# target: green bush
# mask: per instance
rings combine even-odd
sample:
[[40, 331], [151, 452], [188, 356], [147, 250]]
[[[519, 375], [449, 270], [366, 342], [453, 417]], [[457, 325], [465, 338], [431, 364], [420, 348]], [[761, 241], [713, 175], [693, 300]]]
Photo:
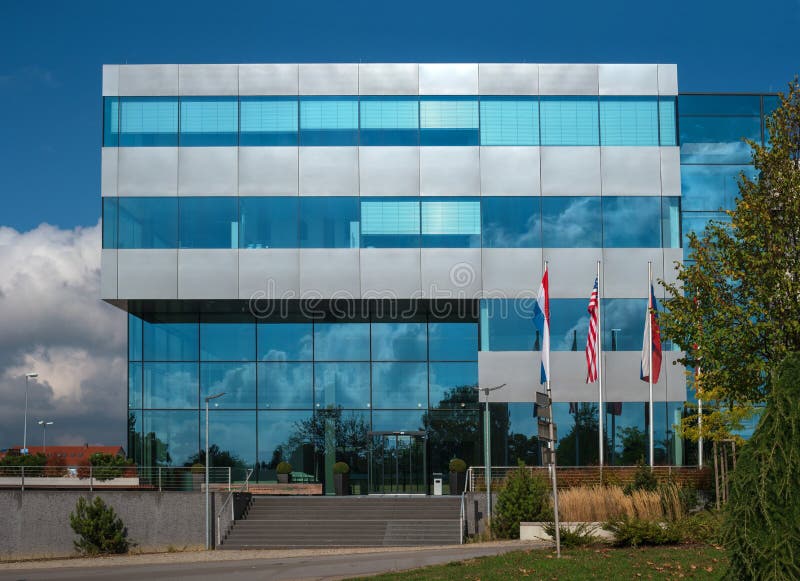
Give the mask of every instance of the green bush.
[[716, 544], [720, 542], [720, 533], [722, 521], [721, 513], [705, 510], [689, 516], [681, 520], [679, 524], [684, 536], [684, 540], [688, 542], [711, 544]]
[[129, 548], [129, 542], [127, 536], [127, 530], [112, 508], [105, 503], [100, 497], [96, 496], [93, 501], [88, 502], [82, 497], [78, 499], [75, 512], [70, 514], [70, 526], [80, 539], [73, 541], [75, 547], [80, 553], [89, 555], [126, 553]]
[[679, 523], [663, 523], [635, 518], [625, 517], [621, 519], [607, 522], [603, 525], [604, 529], [613, 533], [615, 546], [637, 547], [644, 545], [665, 545], [682, 543], [684, 536]]
[[462, 473], [466, 471], [467, 467], [466, 463], [464, 460], [457, 458], [452, 458], [449, 463], [449, 471], [451, 472]]
[[538, 476], [533, 476], [529, 470], [525, 468], [524, 462], [520, 462], [518, 470], [513, 470], [507, 477], [504, 485], [499, 492], [492, 520], [490, 524], [493, 535], [503, 539], [519, 539], [519, 522], [525, 522], [549, 520], [549, 489], [546, 481]]
[[637, 469], [634, 476], [634, 481], [626, 485], [623, 490], [626, 495], [629, 495], [633, 492], [638, 490], [655, 491], [658, 487], [658, 481], [650, 466], [645, 463], [643, 458], [641, 458], [637, 463]]
[[133, 461], [128, 459], [123, 456], [100, 453], [95, 453], [90, 456], [89, 464], [93, 467], [92, 471], [94, 479], [102, 481], [108, 480], [122, 476], [126, 468], [130, 468], [133, 464]]
[[[559, 531], [561, 546], [563, 548], [572, 548], [589, 546], [598, 543], [599, 539], [592, 530], [592, 525], [589, 523], [579, 523], [575, 528], [570, 528], [563, 526], [559, 526]], [[544, 530], [547, 534], [554, 538], [556, 529], [553, 520], [545, 524]]]
[[341, 461], [335, 463], [333, 467], [333, 474], [348, 474], [350, 471], [350, 466], [345, 462]]
[[0, 460], [0, 467], [17, 467], [21, 466], [28, 467], [42, 467], [46, 465], [47, 461], [47, 457], [42, 453], [35, 453], [37, 454], [14, 455], [8, 454]]
[[276, 470], [278, 474], [291, 474], [293, 469], [290, 463], [285, 461], [281, 461], [277, 466]]

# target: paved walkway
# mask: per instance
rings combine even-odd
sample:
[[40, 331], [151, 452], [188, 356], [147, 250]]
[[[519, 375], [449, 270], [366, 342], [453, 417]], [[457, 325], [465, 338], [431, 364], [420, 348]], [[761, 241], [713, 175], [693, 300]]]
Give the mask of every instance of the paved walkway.
[[183, 579], [218, 581], [220, 577], [245, 580], [291, 581], [329, 580], [403, 570], [526, 549], [546, 546], [541, 543], [524, 541], [510, 541], [441, 547], [356, 549], [245, 551], [223, 551], [155, 554], [87, 559], [83, 558], [0, 564], [0, 580], [65, 580], [102, 579], [125, 580]]

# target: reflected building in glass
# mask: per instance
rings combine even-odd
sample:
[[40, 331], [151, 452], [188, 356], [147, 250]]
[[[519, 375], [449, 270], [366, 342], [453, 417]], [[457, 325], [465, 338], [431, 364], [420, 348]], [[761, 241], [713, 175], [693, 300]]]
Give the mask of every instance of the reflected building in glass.
[[[684, 259], [683, 237], [734, 201], [736, 172], [749, 170], [749, 152], [738, 137], [764, 139], [763, 118], [775, 105], [774, 97], [679, 95], [675, 65], [444, 64], [256, 64], [250, 65], [113, 65], [104, 67], [102, 177], [103, 231], [101, 298], [128, 312], [128, 416], [130, 457], [145, 466], [188, 466], [203, 459], [203, 397], [220, 392], [209, 419], [214, 464], [253, 469], [256, 481], [275, 481], [278, 462], [289, 461], [296, 481], [322, 483], [325, 493], [333, 492], [333, 463], [347, 461], [355, 493], [429, 493], [432, 474], [446, 471], [452, 457], [483, 465], [482, 416], [477, 386], [507, 385], [490, 396], [492, 464], [541, 463], [534, 404], [542, 342], [532, 322], [533, 302], [546, 262], [551, 278], [552, 378], [560, 465], [597, 465], [602, 439], [607, 464], [631, 465], [645, 455], [649, 423], [654, 423], [657, 463], [679, 465], [696, 462], [696, 451], [674, 435], [689, 395], [678, 352], [667, 350], [652, 418], [647, 417], [647, 384], [638, 380], [650, 262], [656, 279], [675, 280], [673, 264]], [[604, 360], [604, 435], [600, 436], [596, 384], [585, 384], [586, 305], [600, 261]]]

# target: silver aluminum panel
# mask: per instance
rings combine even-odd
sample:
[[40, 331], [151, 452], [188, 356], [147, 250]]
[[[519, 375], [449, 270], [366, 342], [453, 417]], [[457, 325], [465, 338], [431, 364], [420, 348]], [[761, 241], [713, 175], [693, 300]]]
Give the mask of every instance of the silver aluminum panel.
[[[649, 402], [649, 383], [640, 379], [641, 367], [641, 351], [619, 351], [613, 352], [604, 349], [603, 381], [604, 395], [604, 400], [608, 402]], [[661, 402], [668, 401], [667, 380], [667, 375], [663, 362], [659, 382], [653, 384], [653, 400]], [[685, 390], [679, 401], [685, 401]]]
[[[534, 402], [536, 390], [546, 391], [539, 383], [541, 358], [539, 352], [527, 351], [479, 351], [478, 360], [479, 388], [490, 388], [505, 384], [505, 386], [489, 393], [489, 402]], [[479, 392], [479, 401], [484, 402], [486, 398], [483, 392]]]
[[523, 146], [482, 146], [480, 152], [481, 196], [538, 196], [540, 192], [540, 154], [539, 147]]
[[100, 299], [116, 299], [118, 287], [117, 258], [117, 250], [109, 249], [101, 249], [101, 266]]
[[297, 95], [299, 91], [298, 64], [239, 64], [239, 94], [243, 96], [252, 95]]
[[239, 249], [239, 299], [258, 301], [262, 299], [298, 299], [300, 290], [299, 277], [299, 249]]
[[178, 299], [177, 282], [178, 278], [177, 265], [177, 259], [178, 251], [169, 249], [149, 250], [138, 249], [134, 250], [118, 250], [118, 289], [117, 298], [122, 299]]
[[358, 196], [358, 147], [299, 147], [299, 195]]
[[101, 151], [101, 196], [117, 196], [118, 162], [118, 148], [114, 147], [110, 148], [103, 147]]
[[654, 64], [598, 64], [599, 95], [658, 95], [658, 66]]
[[478, 95], [478, 64], [459, 64], [449, 63], [445, 64], [441, 63], [433, 64], [419, 64], [419, 95]]
[[119, 65], [119, 96], [177, 96], [179, 92], [179, 78], [178, 65]]
[[480, 176], [479, 147], [462, 147], [433, 146], [420, 148], [420, 194], [426, 196], [480, 196]]
[[[543, 250], [543, 259], [548, 262], [550, 293], [551, 298], [586, 298], [587, 302], [596, 275], [597, 261], [602, 260], [603, 252], [601, 248], [552, 248]], [[538, 291], [538, 281], [534, 281], [534, 288]]]
[[179, 181], [178, 194], [187, 196], [224, 195], [232, 196], [237, 194], [238, 166], [237, 168], [238, 148], [234, 147], [181, 147], [179, 161]]
[[481, 263], [481, 250], [476, 248], [422, 248], [421, 253], [421, 281], [423, 298], [454, 299], [474, 299], [480, 296], [482, 280]]
[[238, 94], [238, 65], [232, 64], [190, 64], [179, 66], [179, 87], [181, 95], [209, 95], [218, 96]]
[[678, 95], [678, 73], [676, 64], [658, 64], [658, 79], [659, 95], [675, 96]]
[[421, 296], [420, 274], [421, 262], [419, 249], [370, 249], [360, 250], [361, 295], [362, 299], [379, 298], [405, 299], [412, 298], [417, 298]]
[[593, 195], [601, 195], [600, 147], [549, 146], [540, 148], [541, 164], [541, 183], [542, 195], [548, 196]]
[[571, 352], [552, 351], [550, 355], [551, 377], [551, 384], [554, 402], [566, 402], [597, 401], [598, 395], [598, 389], [596, 384], [587, 384], [585, 380], [586, 376], [586, 366], [585, 353], [581, 351]]
[[103, 65], [102, 72], [102, 96], [117, 96], [119, 93], [119, 65]]
[[364, 95], [417, 95], [419, 91], [419, 64], [391, 63], [365, 63], [359, 65], [359, 94]]
[[539, 95], [539, 65], [527, 63], [489, 63], [479, 65], [479, 94], [484, 95]]
[[178, 253], [178, 299], [235, 299], [239, 298], [238, 285], [238, 251], [234, 249], [180, 249]]
[[300, 284], [301, 298], [309, 299], [316, 298], [327, 298], [354, 299], [360, 296], [359, 249], [300, 249]]
[[598, 65], [594, 64], [539, 64], [539, 91], [541, 95], [598, 95], [599, 91], [598, 70]]
[[682, 402], [687, 400], [687, 381], [686, 368], [677, 361], [686, 355], [684, 352], [676, 351], [664, 351], [663, 354], [661, 374], [666, 374], [667, 382], [667, 401], [673, 401]]
[[542, 250], [538, 248], [483, 248], [482, 257], [483, 297], [488, 298], [526, 298], [535, 297], [537, 292], [542, 273]]
[[662, 248], [605, 248], [603, 252], [602, 273], [602, 297], [607, 298], [648, 298], [648, 261], [652, 261], [652, 272], [654, 284], [663, 277], [664, 254]]
[[680, 147], [660, 147], [661, 163], [661, 181], [662, 195], [667, 196], [681, 196], [680, 152]]
[[359, 147], [360, 196], [419, 196], [419, 165], [420, 147], [409, 147], [392, 146], [388, 147]]
[[255, 196], [266, 195], [289, 196], [298, 195], [298, 147], [240, 147], [238, 164], [239, 180], [239, 194], [243, 196]]
[[176, 195], [178, 182], [178, 148], [172, 147], [119, 147], [118, 152], [118, 196], [155, 196]]
[[301, 95], [358, 95], [358, 64], [348, 63], [350, 64], [299, 64], [299, 91]]
[[661, 195], [661, 172], [659, 147], [631, 146], [625, 146], [613, 147], [601, 147], [602, 194], [608, 196], [631, 195]]

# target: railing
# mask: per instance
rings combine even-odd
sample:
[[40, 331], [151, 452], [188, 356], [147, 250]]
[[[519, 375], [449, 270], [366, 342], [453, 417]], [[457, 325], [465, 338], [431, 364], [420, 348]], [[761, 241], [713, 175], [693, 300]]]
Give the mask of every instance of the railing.
[[235, 491], [236, 492], [244, 492], [249, 491], [249, 480], [253, 473], [253, 469], [248, 469], [244, 482], [239, 486], [238, 490], [231, 490], [216, 515], [216, 546], [220, 545], [223, 537], [221, 523], [221, 517], [225, 510], [227, 505], [230, 504], [231, 516], [231, 524], [226, 529], [226, 535], [235, 520], [235, 507], [233, 501]]
[[[94, 490], [105, 489], [128, 490], [149, 490], [161, 492], [176, 491], [205, 491], [205, 470], [195, 472], [189, 467], [139, 467], [135, 466], [119, 467], [89, 466], [0, 466], [0, 488], [9, 489], [44, 489]], [[230, 491], [238, 485], [237, 478], [239, 470], [228, 467], [211, 467], [209, 471], [209, 490], [214, 491]], [[248, 480], [252, 470], [245, 476]]]

